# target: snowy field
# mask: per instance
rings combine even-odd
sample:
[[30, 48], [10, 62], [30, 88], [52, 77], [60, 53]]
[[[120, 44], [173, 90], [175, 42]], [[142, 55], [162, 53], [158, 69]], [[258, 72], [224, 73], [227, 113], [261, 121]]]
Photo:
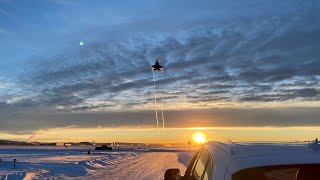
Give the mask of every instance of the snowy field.
[[[184, 150], [163, 148], [151, 149], [123, 149], [119, 151], [105, 152], [98, 152], [96, 151], [91, 154], [87, 154], [88, 147], [70, 147], [66, 148], [62, 147], [28, 147], [6, 146], [0, 146], [0, 158], [3, 160], [0, 163], [0, 179], [22, 179], [26, 180], [33, 179], [116, 179], [162, 179], [166, 169], [171, 168], [179, 168], [183, 174], [191, 158], [193, 152]], [[13, 159], [17, 160], [15, 170]]]

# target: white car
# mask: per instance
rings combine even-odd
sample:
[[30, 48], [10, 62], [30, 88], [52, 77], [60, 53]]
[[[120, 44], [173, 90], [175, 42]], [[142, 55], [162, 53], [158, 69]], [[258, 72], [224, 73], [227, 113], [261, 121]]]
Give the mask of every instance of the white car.
[[179, 179], [182, 180], [320, 180], [320, 154], [317, 139], [314, 144], [298, 143], [232, 143], [210, 142], [206, 143], [193, 157], [186, 171], [184, 176], [180, 176], [180, 169], [168, 169], [165, 174], [165, 180]]

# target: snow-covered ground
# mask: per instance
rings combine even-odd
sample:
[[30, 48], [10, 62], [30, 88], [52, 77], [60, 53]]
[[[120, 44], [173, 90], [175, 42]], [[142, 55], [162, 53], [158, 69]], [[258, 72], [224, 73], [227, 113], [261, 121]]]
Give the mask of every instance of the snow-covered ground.
[[[163, 176], [166, 169], [171, 168], [179, 168], [183, 172], [184, 172], [192, 156], [192, 152], [182, 150], [154, 149], [141, 150], [139, 149], [125, 149], [120, 151], [104, 152], [95, 152], [89, 155], [87, 153], [88, 148], [75, 148], [71, 147], [67, 148], [45, 147], [6, 147], [4, 148], [0, 146], [0, 158], [3, 160], [0, 163], [0, 179], [23, 179], [27, 180], [32, 179], [116, 179], [163, 179]], [[16, 168], [13, 167], [13, 159], [17, 159]]]

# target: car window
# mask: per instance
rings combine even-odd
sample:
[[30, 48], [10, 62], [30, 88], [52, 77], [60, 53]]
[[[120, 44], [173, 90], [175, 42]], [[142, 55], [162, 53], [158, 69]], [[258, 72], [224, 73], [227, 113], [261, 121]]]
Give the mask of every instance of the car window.
[[209, 161], [206, 168], [205, 173], [203, 177], [203, 180], [207, 180], [212, 179], [213, 170], [212, 159], [210, 156]]
[[208, 152], [205, 150], [204, 149], [201, 153], [199, 158], [198, 161], [197, 161], [192, 174], [195, 179], [201, 179], [202, 175], [203, 175], [208, 162], [209, 158], [210, 157]]
[[190, 162], [188, 167], [187, 168], [185, 172], [184, 177], [185, 180], [189, 180], [191, 175], [192, 175], [191, 173], [194, 168], [195, 165], [200, 155], [201, 150], [200, 152], [200, 150], [196, 152], [192, 158]]
[[251, 180], [319, 180], [320, 178], [320, 174], [317, 172], [320, 172], [320, 165], [316, 164], [311, 164], [307, 165], [282, 165], [272, 166], [258, 167], [246, 169], [240, 171], [232, 175], [232, 180], [244, 180], [242, 179]]

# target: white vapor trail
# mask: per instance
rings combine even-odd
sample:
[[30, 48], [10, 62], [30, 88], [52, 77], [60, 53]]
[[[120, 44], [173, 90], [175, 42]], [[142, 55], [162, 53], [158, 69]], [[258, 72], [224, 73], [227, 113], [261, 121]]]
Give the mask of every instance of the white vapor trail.
[[[163, 96], [164, 94], [162, 90], [162, 98], [161, 96], [162, 104], [162, 134], [164, 135], [165, 121], [164, 116], [164, 112], [163, 107], [164, 109]], [[163, 68], [161, 69], [162, 71], [162, 76], [163, 74]]]
[[157, 104], [157, 98], [156, 89], [156, 85], [154, 73], [154, 70], [152, 69], [153, 76], [154, 86], [154, 107], [156, 118], [157, 124], [157, 128], [159, 128], [159, 121], [158, 117]]

